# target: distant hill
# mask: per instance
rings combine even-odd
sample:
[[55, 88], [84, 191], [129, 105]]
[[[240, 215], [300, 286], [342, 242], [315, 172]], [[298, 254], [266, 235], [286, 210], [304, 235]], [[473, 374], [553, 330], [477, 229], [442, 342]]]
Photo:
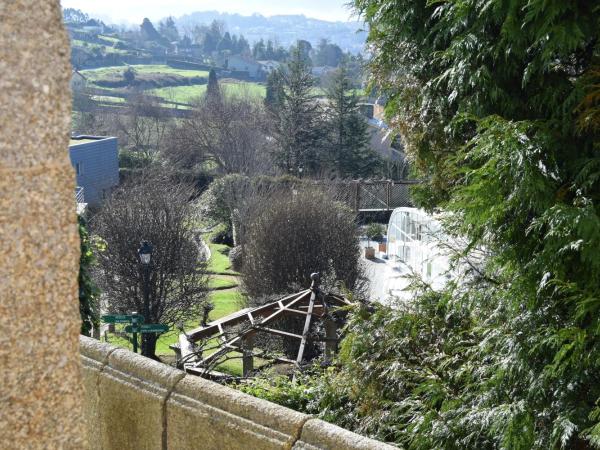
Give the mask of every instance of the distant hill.
[[221, 13], [216, 11], [203, 11], [184, 15], [175, 20], [178, 30], [188, 33], [197, 25], [206, 25], [215, 20], [223, 22], [231, 34], [243, 34], [250, 43], [254, 42], [262, 38], [276, 40], [286, 48], [300, 39], [307, 40], [314, 46], [321, 38], [326, 38], [339, 46], [345, 51], [355, 53], [363, 51], [366, 37], [366, 31], [360, 31], [363, 26], [362, 22], [332, 22], [309, 18], [302, 15], [282, 15], [267, 17], [257, 14], [246, 16], [238, 14]]

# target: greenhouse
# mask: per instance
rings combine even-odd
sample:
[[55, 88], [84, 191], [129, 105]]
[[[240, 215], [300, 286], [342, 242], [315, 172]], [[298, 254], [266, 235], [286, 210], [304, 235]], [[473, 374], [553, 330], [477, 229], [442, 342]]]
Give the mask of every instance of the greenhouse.
[[441, 244], [447, 239], [442, 232], [440, 223], [424, 211], [416, 208], [402, 207], [394, 210], [389, 221], [387, 235], [387, 255], [390, 263], [404, 268], [407, 273], [412, 273], [419, 276], [433, 287], [442, 287], [446, 282], [450, 265], [447, 253]]

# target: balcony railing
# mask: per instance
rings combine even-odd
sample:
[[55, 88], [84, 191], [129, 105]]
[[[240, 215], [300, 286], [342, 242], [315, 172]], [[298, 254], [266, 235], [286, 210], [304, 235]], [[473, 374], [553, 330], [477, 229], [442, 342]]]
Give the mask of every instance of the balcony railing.
[[75, 189], [75, 194], [76, 202], [79, 203], [85, 203], [84, 198], [84, 188], [80, 186], [77, 186]]

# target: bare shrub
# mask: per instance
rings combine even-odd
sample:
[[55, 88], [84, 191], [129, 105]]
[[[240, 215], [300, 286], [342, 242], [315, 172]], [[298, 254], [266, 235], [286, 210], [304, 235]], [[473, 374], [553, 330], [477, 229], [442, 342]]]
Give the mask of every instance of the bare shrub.
[[[94, 233], [102, 238], [105, 244], [103, 250], [98, 252], [99, 270], [95, 276], [107, 297], [108, 311], [116, 313], [126, 313], [137, 311], [145, 315], [146, 323], [159, 323], [171, 326], [193, 319], [200, 321], [202, 306], [206, 302], [207, 280], [205, 274], [205, 258], [198, 244], [198, 238], [190, 225], [193, 209], [189, 201], [191, 189], [182, 185], [172, 185], [167, 177], [151, 176], [147, 174], [118, 189], [106, 202], [98, 215], [94, 217], [92, 224]], [[139, 261], [137, 252], [142, 240], [150, 241], [154, 247], [149, 280], [149, 311], [144, 311], [144, 271]], [[156, 336], [147, 334], [142, 349], [146, 356], [155, 357]]]
[[361, 272], [359, 255], [360, 251], [358, 233], [354, 214], [345, 206], [333, 200], [325, 193], [317, 189], [304, 186], [302, 190], [291, 190], [283, 189], [270, 195], [268, 201], [257, 197], [249, 210], [244, 237], [242, 242], [244, 264], [242, 268], [243, 287], [252, 298], [308, 287], [310, 283], [310, 274], [315, 271], [342, 282], [350, 291], [357, 286]]
[[165, 155], [174, 163], [189, 167], [209, 162], [215, 165], [222, 174], [239, 173], [249, 175], [268, 173], [273, 169], [268, 157], [270, 145], [266, 131], [267, 127], [267, 116], [260, 101], [250, 95], [220, 96], [218, 102], [204, 96], [197, 101], [192, 110], [190, 117], [183, 119], [170, 130], [170, 145]]

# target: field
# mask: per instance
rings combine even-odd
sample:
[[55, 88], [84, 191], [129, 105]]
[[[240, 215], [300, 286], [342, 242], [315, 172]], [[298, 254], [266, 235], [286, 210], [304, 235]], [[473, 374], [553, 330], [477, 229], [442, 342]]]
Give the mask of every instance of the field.
[[178, 69], [165, 65], [132, 65], [130, 66], [117, 66], [105, 67], [94, 69], [87, 69], [80, 72], [93, 82], [111, 78], [117, 75], [121, 75], [128, 67], [132, 67], [138, 74], [156, 74], [177, 75], [188, 78], [199, 77], [208, 77], [208, 71]]
[[[193, 85], [189, 86], [180, 86], [151, 89], [145, 92], [149, 94], [164, 98], [165, 100], [174, 101], [182, 103], [190, 103], [196, 98], [202, 95], [206, 90], [206, 85]], [[248, 95], [254, 97], [263, 98], [266, 94], [266, 88], [263, 84], [226, 79], [220, 81], [221, 88], [226, 95]]]
[[130, 53], [126, 50], [113, 48], [111, 45], [105, 45], [78, 40], [75, 39], [71, 41], [72, 45], [80, 47], [89, 49], [91, 50], [97, 48], [103, 48], [105, 53], [114, 53], [124, 55]]

